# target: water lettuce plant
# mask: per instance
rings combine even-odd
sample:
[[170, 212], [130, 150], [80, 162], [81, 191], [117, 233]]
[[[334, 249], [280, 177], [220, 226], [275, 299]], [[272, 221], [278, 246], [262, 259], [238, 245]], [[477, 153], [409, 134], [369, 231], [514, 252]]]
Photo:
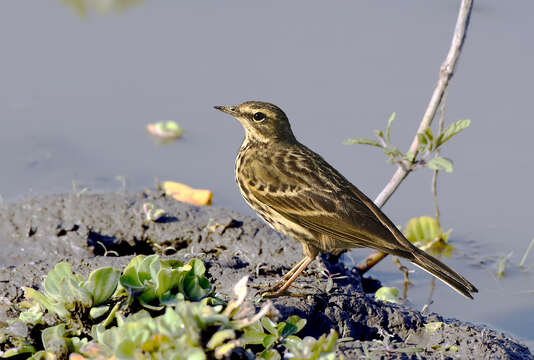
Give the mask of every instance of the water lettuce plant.
[[69, 359], [73, 360], [92, 359], [221, 359], [228, 356], [243, 359], [261, 358], [266, 359], [335, 359], [337, 335], [334, 331], [317, 339], [309, 337], [302, 339], [295, 335], [306, 325], [306, 320], [293, 316], [278, 324], [269, 318], [272, 303], [266, 302], [259, 310], [246, 300], [248, 277], [244, 277], [234, 286], [232, 298], [227, 302], [214, 297], [211, 285], [205, 275], [206, 269], [201, 260], [193, 259], [186, 264], [177, 260], [163, 260], [157, 255], [138, 255], [122, 271], [107, 267], [94, 270], [87, 278], [73, 273], [68, 263], [59, 263], [47, 275], [40, 290], [24, 288], [26, 300], [17, 305], [22, 310], [18, 318], [0, 326], [0, 357], [5, 358], [25, 354], [32, 359]]

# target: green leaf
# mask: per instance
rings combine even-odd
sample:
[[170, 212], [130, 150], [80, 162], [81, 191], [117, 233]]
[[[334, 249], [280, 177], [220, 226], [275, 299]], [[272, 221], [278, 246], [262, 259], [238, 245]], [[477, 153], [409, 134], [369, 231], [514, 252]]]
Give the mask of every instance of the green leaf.
[[55, 354], [59, 357], [62, 355], [66, 356], [68, 353], [68, 348], [66, 340], [66, 326], [63, 322], [62, 324], [47, 328], [42, 331], [41, 336], [42, 342], [44, 347], [46, 351]]
[[444, 131], [436, 140], [436, 148], [442, 145], [443, 144], [455, 135], [459, 133], [465, 129], [470, 126], [471, 120], [467, 119], [463, 119], [465, 120], [459, 120], [453, 123], [447, 127]]
[[290, 317], [284, 322], [280, 324], [283, 324], [284, 326], [280, 328], [282, 329], [278, 329], [281, 337], [285, 337], [293, 335], [300, 331], [305, 325], [306, 323], [306, 319], [302, 319], [298, 316], [294, 315]]
[[263, 344], [264, 339], [267, 335], [262, 331], [258, 331], [249, 327], [248, 327], [244, 329], [244, 334], [240, 337], [240, 342], [245, 345], [250, 344]]
[[201, 275], [202, 277], [205, 273], [205, 267], [202, 261], [198, 259], [194, 258], [188, 263], [192, 266], [194, 274], [200, 277]]
[[146, 257], [143, 260], [139, 265], [137, 269], [139, 279], [143, 284], [147, 281], [154, 278], [158, 271], [160, 266], [159, 255], [154, 254]]
[[88, 343], [88, 339], [87, 338], [83, 338], [81, 339], [77, 337], [72, 337], [71, 339], [70, 337], [73, 352], [80, 352], [81, 348], [87, 344]]
[[48, 273], [44, 281], [44, 290], [46, 294], [51, 298], [57, 301], [61, 301], [65, 300], [65, 296], [71, 294], [65, 293], [64, 281], [68, 279], [76, 280], [72, 273], [71, 268], [69, 264], [65, 262], [60, 262]]
[[187, 275], [183, 278], [182, 287], [182, 291], [185, 297], [190, 300], [194, 301], [198, 301], [205, 297], [210, 293], [211, 289], [211, 285], [207, 279], [203, 277], [200, 277], [194, 274], [193, 270], [185, 274]]
[[91, 319], [96, 319], [102, 316], [107, 313], [110, 307], [108, 306], [110, 305], [102, 305], [104, 306], [92, 307], [90, 310], [89, 315]]
[[336, 344], [338, 337], [338, 333], [334, 330], [330, 330], [330, 332], [327, 337], [325, 333], [320, 337], [323, 338], [324, 336], [326, 341], [323, 347], [324, 352], [332, 352], [336, 350]]
[[93, 305], [97, 306], [107, 301], [114, 293], [121, 275], [119, 270], [116, 270], [111, 267], [103, 267], [105, 268], [100, 268], [90, 273], [88, 281], [82, 286], [91, 293], [93, 300]]
[[417, 134], [419, 144], [426, 145], [424, 146], [428, 145], [428, 141], [427, 138], [423, 132]]
[[32, 354], [36, 353], [36, 349], [31, 345], [28, 343], [24, 343], [14, 348], [6, 349], [2, 354], [0, 351], [0, 357], [3, 358], [7, 358], [22, 354]]
[[453, 166], [452, 161], [446, 158], [436, 156], [427, 162], [426, 165], [428, 167], [435, 170], [442, 170], [448, 172], [452, 172], [453, 170]]
[[374, 131], [376, 135], [376, 136], [383, 139], [384, 136], [382, 131], [380, 130], [376, 130]]
[[203, 350], [198, 348], [194, 348], [194, 349], [189, 350], [185, 358], [188, 360], [203, 360], [207, 359], [207, 358]]
[[508, 264], [510, 257], [511, 259], [512, 253], [513, 252], [511, 252], [506, 255], [501, 257], [500, 257], [497, 263], [497, 269], [496, 273], [498, 278], [501, 279], [503, 278], [504, 274]]
[[118, 346], [116, 352], [117, 357], [120, 359], [130, 359], [134, 358], [134, 354], [136, 347], [136, 345], [132, 340], [128, 339], [124, 339]]
[[385, 153], [391, 157], [393, 158], [402, 156], [403, 155], [402, 152], [395, 147], [391, 146], [387, 146], [383, 148]]
[[286, 347], [291, 346], [295, 347], [300, 345], [302, 343], [302, 339], [299, 338], [299, 337], [292, 335], [289, 336], [285, 338], [283, 343]]
[[281, 360], [281, 355], [276, 350], [272, 349], [267, 349], [269, 350], [266, 350], [261, 353], [259, 358], [261, 359], [272, 360]]
[[413, 218], [409, 220], [405, 227], [404, 234], [407, 239], [411, 242], [417, 244], [425, 244], [430, 242], [439, 237], [443, 232], [439, 224], [436, 219], [428, 216], [420, 216], [422, 217]]
[[287, 336], [292, 335], [298, 332], [298, 328], [293, 324], [289, 323], [283, 323], [284, 325], [280, 332], [280, 336], [282, 337], [286, 337]]
[[261, 320], [261, 323], [262, 325], [269, 333], [274, 335], [279, 336], [279, 334], [276, 325], [272, 320], [267, 317], [263, 317]]
[[527, 248], [527, 249], [523, 255], [519, 264], [519, 266], [521, 269], [523, 268], [527, 258], [530, 252], [534, 245], [534, 239], [532, 239]]
[[144, 305], [142, 306], [149, 307], [150, 309], [149, 303], [150, 303], [156, 299], [156, 296], [155, 289], [152, 285], [151, 287], [147, 287], [143, 292], [138, 295], [137, 296], [138, 301]]
[[48, 297], [42, 294], [38, 291], [32, 288], [28, 287], [22, 287], [24, 294], [25, 298], [33, 300], [40, 305], [43, 309], [47, 309], [48, 311], [52, 312], [55, 310], [53, 310], [55, 303]]
[[418, 247], [434, 256], [440, 257], [438, 256], [451, 257], [454, 247], [447, 242], [451, 230], [445, 233], [435, 218], [427, 216], [420, 216], [422, 217], [413, 218], [409, 220], [405, 227], [404, 234], [408, 240]]
[[210, 339], [206, 345], [207, 349], [212, 350], [224, 343], [226, 341], [235, 339], [235, 333], [233, 329], [225, 329], [223, 330], [217, 331]]
[[[63, 305], [54, 301], [49, 297], [31, 288], [23, 287], [25, 293], [25, 297], [33, 300], [41, 306], [49, 311], [49, 312], [57, 314], [61, 318], [67, 318], [68, 312]], [[25, 318], [21, 318], [22, 321], [30, 319]]]
[[161, 297], [168, 291], [173, 287], [175, 279], [178, 275], [178, 271], [165, 268], [161, 268], [157, 275], [156, 288], [155, 293], [157, 297]]
[[36, 304], [26, 311], [21, 312], [19, 316], [19, 320], [26, 324], [29, 324], [34, 325], [40, 323], [44, 314], [38, 302], [37, 304]]
[[220, 359], [230, 354], [233, 349], [237, 346], [237, 342], [230, 342], [221, 345], [215, 349], [215, 357], [216, 359]]
[[120, 282], [122, 286], [128, 289], [143, 289], [144, 285], [139, 277], [137, 269], [139, 265], [142, 261], [145, 255], [138, 255], [130, 261], [130, 262], [126, 267], [123, 272], [123, 274], [120, 278]]
[[266, 349], [269, 349], [277, 340], [277, 336], [275, 335], [269, 334], [271, 335], [266, 335], [263, 340], [263, 344]]
[[426, 142], [429, 146], [429, 150], [432, 151], [433, 149], [433, 139], [434, 139], [432, 131], [430, 127], [426, 127], [423, 132], [427, 140]]
[[160, 260], [161, 266], [167, 268], [178, 269], [184, 266], [183, 262], [180, 261], [176, 259], [167, 259], [165, 260]]
[[349, 138], [343, 142], [343, 144], [348, 145], [357, 144], [361, 144], [379, 147], [382, 148], [382, 145], [377, 141], [373, 139], [367, 138]]
[[385, 287], [383, 286], [376, 291], [375, 295], [375, 299], [377, 300], [399, 304], [403, 303], [402, 302], [399, 297], [399, 291], [397, 288], [391, 287]]
[[[65, 307], [69, 310], [73, 310], [76, 303], [80, 303], [86, 308], [90, 308], [93, 304], [93, 298], [90, 292], [76, 283], [73, 279], [68, 279], [64, 281], [68, 284], [64, 291], [65, 302], [67, 306]], [[66, 295], [69, 294], [69, 296]]]
[[397, 113], [393, 112], [390, 117], [387, 124], [386, 133], [386, 142], [389, 143], [390, 143], [391, 127], [392, 124], [395, 119]]
[[286, 323], [289, 323], [295, 325], [297, 329], [297, 332], [303, 329], [307, 322], [307, 320], [299, 317], [300, 316], [294, 315], [292, 316], [290, 316], [286, 321]]

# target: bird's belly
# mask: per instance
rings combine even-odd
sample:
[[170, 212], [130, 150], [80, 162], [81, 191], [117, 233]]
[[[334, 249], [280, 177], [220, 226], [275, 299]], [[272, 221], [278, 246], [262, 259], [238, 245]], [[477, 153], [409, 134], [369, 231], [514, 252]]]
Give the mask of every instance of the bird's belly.
[[255, 197], [243, 190], [239, 181], [237, 182], [242, 196], [249, 206], [268, 224], [277, 231], [292, 237], [297, 240], [305, 238], [309, 239], [313, 239], [313, 234], [307, 229], [294, 222], [291, 221], [259, 202]]

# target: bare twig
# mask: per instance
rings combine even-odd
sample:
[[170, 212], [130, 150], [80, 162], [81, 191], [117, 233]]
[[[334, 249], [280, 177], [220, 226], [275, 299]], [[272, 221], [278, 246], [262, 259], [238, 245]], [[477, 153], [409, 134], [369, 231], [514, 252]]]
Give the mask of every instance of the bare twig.
[[[439, 170], [435, 169], [433, 173], [432, 186], [432, 191], [435, 210], [435, 217], [437, 222], [441, 227], [440, 220], [440, 212], [437, 193], [437, 182], [438, 174]], [[438, 128], [438, 132], [437, 136], [439, 137], [443, 132], [444, 128], [445, 108], [446, 102], [446, 92], [442, 99], [440, 109], [440, 115]], [[436, 151], [436, 156], [440, 156], [440, 147]]]
[[[417, 155], [419, 143], [417, 134], [423, 132], [431, 123], [435, 115], [452, 75], [463, 46], [467, 31], [473, 4], [473, 0], [462, 0], [460, 6], [454, 33], [448, 54], [440, 68], [440, 76], [437, 84], [433, 92], [430, 100], [416, 134], [408, 150], [414, 154], [413, 159]], [[375, 200], [375, 204], [379, 207], [382, 207], [396, 190], [400, 184], [412, 170], [411, 164], [408, 161], [405, 167], [399, 166], [389, 182]], [[388, 255], [378, 252], [371, 255], [357, 266], [360, 273], [364, 273], [386, 256]]]
[[412, 285], [411, 281], [409, 280], [409, 276], [410, 270], [405, 266], [401, 263], [398, 257], [394, 257], [393, 261], [397, 267], [401, 272], [403, 272], [404, 277], [403, 286], [403, 299], [405, 300], [407, 299], [407, 295], [408, 287]]

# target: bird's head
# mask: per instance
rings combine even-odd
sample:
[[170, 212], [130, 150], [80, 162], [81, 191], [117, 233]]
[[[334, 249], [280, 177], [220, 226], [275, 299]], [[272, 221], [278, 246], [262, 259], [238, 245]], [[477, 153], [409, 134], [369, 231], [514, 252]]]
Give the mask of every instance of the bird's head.
[[274, 105], [269, 103], [256, 101], [248, 101], [239, 105], [233, 106], [215, 106], [215, 108], [232, 116], [238, 120], [244, 128], [248, 140], [258, 141], [263, 143], [267, 143], [273, 141], [294, 141], [295, 139], [293, 134], [287, 117], [281, 109]]

